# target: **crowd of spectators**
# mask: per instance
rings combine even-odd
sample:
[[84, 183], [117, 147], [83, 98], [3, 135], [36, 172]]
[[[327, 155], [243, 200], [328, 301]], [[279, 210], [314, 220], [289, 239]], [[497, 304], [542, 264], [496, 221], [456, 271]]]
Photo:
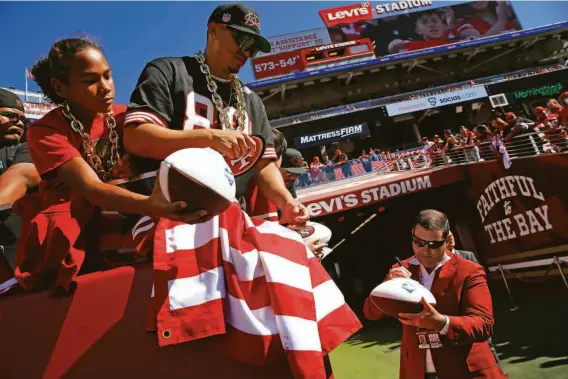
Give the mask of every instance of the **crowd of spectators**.
[[534, 115], [530, 118], [519, 112], [508, 111], [501, 107], [494, 109], [492, 118], [488, 122], [470, 127], [462, 126], [457, 130], [445, 129], [443, 136], [423, 137], [421, 147], [397, 151], [374, 149], [363, 150], [359, 156], [355, 155], [349, 158], [347, 154], [338, 149], [331, 158], [327, 154], [321, 157], [315, 156], [309, 164], [304, 161], [305, 173], [299, 177], [298, 187], [304, 187], [373, 172], [407, 170], [424, 167], [476, 162], [497, 159], [502, 159], [508, 167], [510, 156], [517, 157], [568, 151], [568, 91], [561, 95], [559, 100], [549, 99], [546, 107], [536, 107], [533, 111]]
[[423, 151], [426, 161], [433, 165], [446, 165], [451, 163], [474, 162], [502, 157], [504, 154], [516, 156], [526, 156], [540, 154], [564, 152], [568, 150], [567, 132], [565, 127], [568, 126], [568, 107], [566, 103], [568, 92], [561, 94], [560, 103], [555, 99], [550, 99], [545, 107], [539, 106], [534, 109], [534, 117], [530, 118], [520, 114], [500, 108], [494, 110], [493, 117], [488, 124], [480, 124], [471, 129], [461, 125], [459, 132], [455, 134], [450, 129], [444, 130], [444, 139], [436, 134], [431, 142], [426, 136], [423, 140]]

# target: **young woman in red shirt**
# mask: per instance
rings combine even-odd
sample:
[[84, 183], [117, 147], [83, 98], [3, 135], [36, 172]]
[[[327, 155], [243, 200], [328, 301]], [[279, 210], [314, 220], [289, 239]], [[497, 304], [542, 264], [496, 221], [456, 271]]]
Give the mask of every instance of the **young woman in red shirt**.
[[16, 260], [16, 278], [26, 290], [55, 285], [67, 288], [79, 271], [86, 257], [98, 261], [97, 250], [99, 239], [98, 226], [100, 210], [163, 217], [190, 222], [198, 218], [202, 214], [183, 214], [186, 203], [168, 203], [161, 193], [157, 179], [152, 196], [144, 196], [104, 182], [114, 179], [132, 177], [133, 173], [129, 158], [122, 153], [122, 129], [126, 107], [121, 105], [113, 105], [115, 90], [111, 69], [99, 46], [95, 43], [86, 39], [65, 39], [55, 43], [51, 48], [48, 56], [39, 60], [32, 69], [34, 79], [47, 97], [59, 106], [29, 128], [27, 138], [31, 157], [42, 179], [38, 193], [24, 198], [14, 205], [14, 211], [22, 216], [24, 223]]

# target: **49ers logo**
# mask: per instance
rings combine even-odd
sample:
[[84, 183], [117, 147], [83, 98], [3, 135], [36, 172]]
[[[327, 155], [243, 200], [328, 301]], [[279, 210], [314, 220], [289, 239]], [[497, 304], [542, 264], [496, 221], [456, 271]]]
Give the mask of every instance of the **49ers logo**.
[[256, 147], [254, 155], [246, 155], [240, 158], [233, 160], [225, 157], [226, 162], [228, 163], [232, 171], [234, 176], [239, 176], [246, 172], [255, 166], [256, 164], [264, 154], [266, 144], [263, 138], [255, 135], [251, 137], [255, 141]]
[[301, 226], [293, 225], [289, 225], [288, 228], [298, 233], [304, 239], [309, 237], [313, 235], [315, 231], [314, 227], [310, 225]]
[[[186, 113], [183, 128], [185, 130], [208, 128], [219, 128], [219, 121], [217, 113], [211, 99], [192, 91], [186, 95]], [[266, 146], [264, 139], [259, 136], [252, 136], [256, 144], [256, 151], [254, 155], [247, 155], [240, 158], [232, 160], [226, 157], [224, 157], [235, 177], [241, 175], [254, 167], [263, 155]], [[227, 111], [233, 127], [237, 125], [236, 109], [229, 107]], [[245, 118], [246, 128], [242, 131], [246, 134], [251, 135], [252, 129], [252, 125], [247, 112]]]

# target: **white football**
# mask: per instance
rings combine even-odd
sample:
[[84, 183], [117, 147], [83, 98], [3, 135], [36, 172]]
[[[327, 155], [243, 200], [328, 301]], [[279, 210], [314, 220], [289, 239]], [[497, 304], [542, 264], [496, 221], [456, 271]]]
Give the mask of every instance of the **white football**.
[[[318, 240], [324, 243], [329, 243], [332, 236], [332, 232], [329, 228], [322, 224], [310, 221], [308, 221], [305, 226], [301, 227], [293, 225], [289, 225], [288, 228], [295, 231], [302, 236], [303, 240], [312, 239]], [[322, 259], [326, 257], [331, 251], [330, 247], [326, 247], [321, 250], [323, 255]]]
[[436, 305], [436, 300], [431, 291], [413, 279], [401, 278], [395, 278], [384, 282], [373, 289], [371, 293], [371, 301], [380, 311], [396, 318], [399, 313], [418, 313], [422, 311], [423, 307], [421, 300], [423, 297], [429, 304]]
[[235, 199], [236, 191], [235, 179], [231, 170], [222, 155], [210, 148], [190, 148], [177, 151], [168, 156], [161, 164], [158, 175], [162, 192], [165, 198], [170, 202], [185, 201], [189, 207], [184, 211], [191, 212], [199, 210], [206, 210], [208, 215], [218, 215], [227, 209]]

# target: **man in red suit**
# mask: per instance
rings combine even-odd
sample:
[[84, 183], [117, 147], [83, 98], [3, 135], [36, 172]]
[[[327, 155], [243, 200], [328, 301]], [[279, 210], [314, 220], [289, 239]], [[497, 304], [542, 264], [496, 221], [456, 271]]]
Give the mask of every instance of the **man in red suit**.
[[[485, 271], [482, 266], [448, 252], [447, 248], [449, 231], [449, 224], [446, 214], [433, 210], [424, 210], [419, 213], [412, 228], [412, 243], [415, 256], [403, 261], [402, 266], [396, 265], [390, 270], [385, 280], [390, 280], [397, 277], [412, 278], [418, 281], [432, 292], [437, 301], [435, 308], [423, 301], [424, 308], [422, 312], [415, 314], [399, 313], [399, 320], [404, 324], [401, 347], [400, 379], [424, 379], [507, 378], [499, 369], [487, 342], [488, 338], [492, 335], [494, 323], [491, 297], [486, 281]], [[386, 316], [374, 304], [369, 296], [364, 305], [364, 315], [371, 320], [376, 320]]]

